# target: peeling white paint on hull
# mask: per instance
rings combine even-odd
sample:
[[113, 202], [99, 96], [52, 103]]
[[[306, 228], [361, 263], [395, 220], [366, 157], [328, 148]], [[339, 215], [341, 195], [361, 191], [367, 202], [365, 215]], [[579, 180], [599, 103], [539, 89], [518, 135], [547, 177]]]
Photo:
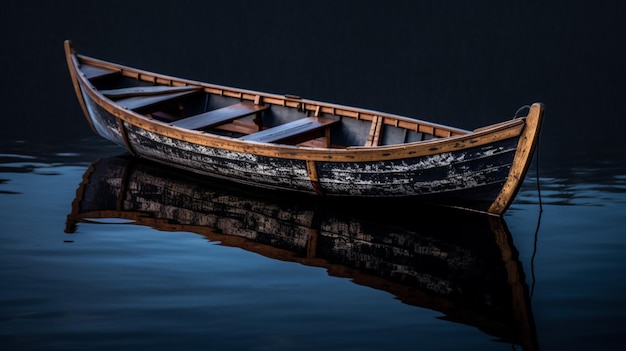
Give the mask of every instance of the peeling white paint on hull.
[[[439, 155], [421, 157], [398, 161], [348, 163], [326, 162], [317, 162], [317, 170], [322, 191], [330, 196], [412, 196], [469, 189], [500, 181], [508, 172], [515, 149], [515, 139], [504, 144], [496, 154], [499, 164], [495, 166], [484, 161], [484, 155], [491, 152], [491, 148], [464, 151], [458, 155], [451, 154], [446, 157]], [[307, 192], [315, 192], [306, 169], [306, 163], [301, 160], [275, 158], [212, 148], [174, 139], [146, 131], [132, 126], [128, 126], [129, 137], [133, 150], [139, 155], [168, 164], [174, 164], [194, 171], [248, 184], [256, 184], [264, 187]]]

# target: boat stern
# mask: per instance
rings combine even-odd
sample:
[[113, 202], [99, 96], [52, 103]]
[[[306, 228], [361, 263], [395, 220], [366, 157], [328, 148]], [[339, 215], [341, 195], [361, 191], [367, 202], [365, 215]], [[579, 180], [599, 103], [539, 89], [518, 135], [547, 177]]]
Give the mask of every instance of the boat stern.
[[540, 131], [543, 119], [544, 107], [543, 103], [533, 103], [530, 107], [528, 115], [524, 119], [525, 125], [517, 145], [517, 150], [509, 173], [507, 179], [498, 196], [488, 209], [488, 213], [500, 216], [509, 208], [521, 186], [532, 161], [535, 149], [538, 143]]

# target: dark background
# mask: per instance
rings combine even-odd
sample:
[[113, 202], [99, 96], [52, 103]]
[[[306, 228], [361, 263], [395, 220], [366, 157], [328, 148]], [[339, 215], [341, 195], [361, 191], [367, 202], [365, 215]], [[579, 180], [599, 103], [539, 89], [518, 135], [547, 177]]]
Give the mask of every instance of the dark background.
[[519, 107], [539, 100], [547, 106], [541, 144], [542, 162], [558, 162], [568, 167], [605, 158], [623, 158], [626, 100], [625, 2], [621, 1], [170, 1], [52, 1], [4, 0], [0, 5], [0, 20], [3, 118], [0, 135], [3, 141], [20, 139], [40, 143], [59, 143], [92, 133], [84, 119], [72, 88], [63, 54], [63, 40], [71, 39], [79, 53], [149, 70], [207, 82], [280, 94], [289, 93], [312, 99], [379, 110], [471, 129], [512, 117]]

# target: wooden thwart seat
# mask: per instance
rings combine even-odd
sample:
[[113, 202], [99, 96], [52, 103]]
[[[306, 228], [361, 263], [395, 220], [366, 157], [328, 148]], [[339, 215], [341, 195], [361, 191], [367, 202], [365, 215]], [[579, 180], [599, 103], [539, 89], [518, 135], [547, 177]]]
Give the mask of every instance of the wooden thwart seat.
[[271, 143], [287, 141], [302, 142], [314, 138], [323, 136], [329, 139], [329, 127], [340, 120], [322, 117], [307, 117], [290, 122], [255, 133], [241, 137], [240, 140], [263, 142]]
[[181, 98], [201, 91], [200, 87], [195, 89], [179, 92], [165, 94], [141, 96], [134, 96], [115, 101], [117, 102], [115, 103], [124, 108], [131, 110], [138, 110], [154, 106], [155, 105], [179, 98]]
[[107, 97], [113, 99], [118, 99], [130, 97], [141, 96], [161, 95], [166, 94], [187, 91], [196, 90], [200, 88], [196, 86], [138, 86], [134, 87], [106, 90], [101, 90], [100, 92]]
[[171, 123], [170, 125], [182, 128], [191, 129], [198, 129], [215, 127], [215, 126], [229, 122], [235, 119], [251, 115], [267, 109], [267, 106], [251, 104], [253, 103], [240, 102], [239, 103], [222, 108], [210, 111], [200, 114], [181, 119]]
[[119, 73], [119, 72], [115, 70], [107, 69], [91, 65], [85, 64], [80, 65], [80, 69], [83, 73], [87, 79], [92, 80], [103, 77]]

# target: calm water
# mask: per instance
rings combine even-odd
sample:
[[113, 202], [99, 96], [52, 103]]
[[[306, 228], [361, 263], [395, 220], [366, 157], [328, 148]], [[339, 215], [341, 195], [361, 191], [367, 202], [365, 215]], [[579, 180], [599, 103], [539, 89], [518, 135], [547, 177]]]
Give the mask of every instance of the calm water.
[[[6, 350], [167, 349], [309, 350], [470, 349], [474, 350], [591, 349], [617, 350], [623, 348], [626, 314], [623, 212], [626, 201], [626, 169], [610, 160], [600, 168], [540, 170], [541, 208], [533, 169], [514, 205], [496, 229], [481, 217], [456, 212], [438, 224], [435, 214], [414, 208], [410, 222], [388, 213], [379, 216], [288, 200], [274, 199], [177, 174], [162, 168], [121, 158], [123, 151], [94, 136], [63, 145], [42, 147], [25, 141], [8, 143], [0, 158], [0, 220], [3, 224], [0, 251], [0, 342]], [[316, 240], [317, 253], [311, 251], [310, 239]], [[508, 236], [508, 244], [495, 244]]]

